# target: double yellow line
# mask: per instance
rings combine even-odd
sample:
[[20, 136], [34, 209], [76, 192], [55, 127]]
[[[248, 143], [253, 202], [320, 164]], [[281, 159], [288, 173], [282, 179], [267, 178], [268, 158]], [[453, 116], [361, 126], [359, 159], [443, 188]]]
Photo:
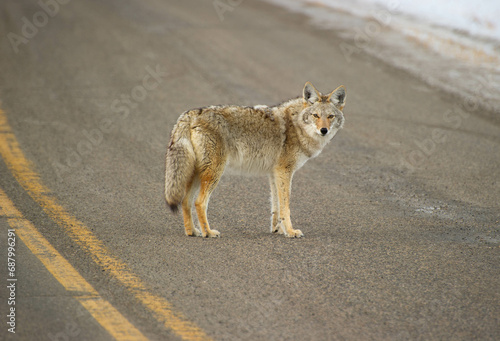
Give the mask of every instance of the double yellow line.
[[62, 257], [42, 235], [36, 229], [30, 221], [26, 220], [13, 204], [4, 191], [0, 188], [0, 217], [6, 218], [11, 228], [15, 229], [16, 234], [49, 271], [80, 304], [117, 340], [147, 340], [140, 332], [107, 301], [102, 298], [98, 293], [71, 265], [66, 259]]
[[[72, 240], [88, 253], [97, 264], [117, 280], [166, 327], [185, 340], [211, 340], [203, 331], [179, 312], [175, 311], [170, 303], [166, 299], [149, 292], [147, 287], [137, 275], [133, 273], [125, 263], [111, 253], [102, 242], [91, 231], [88, 227], [65, 210], [42, 182], [34, 166], [24, 155], [9, 123], [5, 112], [0, 109], [0, 154], [15, 178], [24, 189], [42, 208], [47, 215], [66, 231]], [[78, 273], [43, 237], [31, 223], [23, 220], [21, 214], [13, 205], [2, 190], [0, 196], [0, 204], [3, 208], [3, 212], [11, 223], [23, 221], [22, 227], [17, 230], [20, 237], [33, 253], [39, 257], [46, 252], [49, 256], [41, 261], [53, 275], [69, 290], [74, 290], [64, 284], [70, 284], [78, 278], [78, 284], [87, 295], [78, 300], [105, 329], [118, 340], [139, 340], [146, 339], [143, 335], [93, 289]]]

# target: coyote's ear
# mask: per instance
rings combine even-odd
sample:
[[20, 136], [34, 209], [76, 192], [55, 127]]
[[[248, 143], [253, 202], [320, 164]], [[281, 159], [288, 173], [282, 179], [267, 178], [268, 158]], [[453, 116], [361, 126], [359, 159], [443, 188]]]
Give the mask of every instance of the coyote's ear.
[[333, 103], [342, 111], [345, 105], [346, 96], [346, 92], [345, 87], [342, 85], [330, 93], [328, 96], [329, 100]]
[[321, 97], [321, 95], [310, 82], [307, 82], [304, 87], [303, 92], [303, 97], [305, 101], [311, 104], [312, 104], [318, 101]]

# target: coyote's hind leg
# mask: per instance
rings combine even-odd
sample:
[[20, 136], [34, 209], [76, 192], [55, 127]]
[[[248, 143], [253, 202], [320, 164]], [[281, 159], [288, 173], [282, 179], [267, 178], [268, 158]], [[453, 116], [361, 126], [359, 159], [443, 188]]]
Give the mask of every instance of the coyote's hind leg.
[[192, 207], [195, 197], [198, 192], [200, 187], [200, 183], [198, 175], [193, 175], [192, 179], [189, 182], [187, 186], [186, 194], [182, 202], [182, 206], [183, 216], [184, 220], [185, 232], [187, 236], [201, 236], [201, 232], [194, 226], [192, 212]]
[[217, 185], [223, 172], [214, 172], [207, 170], [200, 175], [200, 191], [195, 203], [196, 210], [201, 229], [202, 237], [219, 237], [220, 233], [216, 230], [211, 230], [208, 221], [207, 216], [207, 212], [208, 202], [211, 194]]

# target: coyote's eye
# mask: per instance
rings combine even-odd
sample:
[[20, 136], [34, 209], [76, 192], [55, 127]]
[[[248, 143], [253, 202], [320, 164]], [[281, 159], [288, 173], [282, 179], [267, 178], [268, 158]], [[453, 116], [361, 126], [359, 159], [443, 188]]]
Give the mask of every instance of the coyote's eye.
[[332, 114], [328, 116], [329, 119], [333, 119], [335, 116]]
[[316, 118], [319, 118], [319, 115], [318, 114], [314, 114], [312, 115]]

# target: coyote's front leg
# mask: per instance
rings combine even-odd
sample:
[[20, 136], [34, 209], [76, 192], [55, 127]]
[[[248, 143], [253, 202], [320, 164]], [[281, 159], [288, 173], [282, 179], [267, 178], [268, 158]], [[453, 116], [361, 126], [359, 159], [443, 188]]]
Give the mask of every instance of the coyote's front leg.
[[271, 225], [270, 227], [271, 233], [277, 233], [282, 234], [284, 233], [283, 226], [280, 222], [280, 217], [279, 202], [276, 182], [275, 179], [274, 174], [270, 174], [269, 177], [271, 192]]
[[277, 168], [274, 172], [274, 177], [276, 184], [278, 194], [279, 206], [279, 225], [281, 225], [281, 228], [286, 237], [302, 237], [303, 233], [299, 230], [293, 230], [290, 215], [290, 210], [289, 206], [290, 202], [291, 182], [292, 177], [293, 173], [286, 168]]

